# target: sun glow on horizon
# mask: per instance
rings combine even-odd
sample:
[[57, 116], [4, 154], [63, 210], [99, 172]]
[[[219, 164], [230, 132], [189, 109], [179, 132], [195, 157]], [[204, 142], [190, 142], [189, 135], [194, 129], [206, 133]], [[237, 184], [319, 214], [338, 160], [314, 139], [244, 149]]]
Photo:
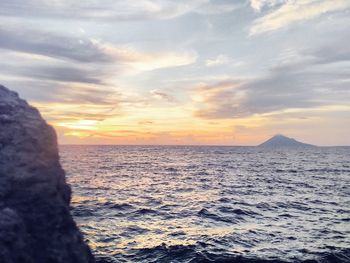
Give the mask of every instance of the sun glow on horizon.
[[[170, 109], [168, 105], [156, 108], [145, 105], [139, 108], [131, 107], [122, 114], [107, 116], [103, 118], [89, 119], [83, 119], [81, 115], [74, 115], [71, 111], [72, 107], [67, 107], [53, 103], [52, 108], [47, 104], [36, 103], [35, 106], [42, 110], [44, 116], [57, 130], [60, 144], [132, 144], [197, 145], [256, 145], [275, 133], [275, 130], [282, 130], [278, 126], [297, 125], [304, 125], [308, 127], [315, 125], [322, 125], [323, 119], [319, 117], [323, 114], [337, 113], [350, 111], [350, 105], [333, 105], [307, 109], [301, 108], [295, 108], [238, 118], [208, 119], [203, 119], [196, 116], [191, 105], [187, 108], [173, 105]], [[65, 111], [66, 108], [71, 115], [64, 115]], [[74, 106], [83, 108], [87, 105], [76, 105]], [[300, 114], [308, 117], [300, 118]]]
[[328, 0], [264, 1], [257, 0], [225, 1], [200, 0], [196, 1], [83, 1], [78, 4], [70, 0], [61, 0], [59, 5], [45, 0], [40, 4], [29, 1], [22, 5], [9, 1], [0, 2], [0, 19], [3, 25], [0, 29], [0, 44], [1, 62], [0, 83], [16, 91], [25, 99], [38, 108], [47, 121], [56, 128], [60, 144], [193, 144], [226, 145], [255, 145], [278, 133], [286, 135], [314, 145], [349, 145], [350, 115], [349, 62], [350, 47], [346, 44], [350, 34], [350, 5], [348, 0], [337, 0], [335, 4]]

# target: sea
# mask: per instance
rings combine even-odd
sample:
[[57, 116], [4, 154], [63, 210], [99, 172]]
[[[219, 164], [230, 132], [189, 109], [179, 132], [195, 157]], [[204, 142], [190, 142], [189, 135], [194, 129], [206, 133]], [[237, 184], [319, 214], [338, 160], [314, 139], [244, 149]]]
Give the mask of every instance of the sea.
[[350, 147], [324, 147], [289, 149], [269, 149], [257, 147], [195, 146], [80, 146], [66, 145], [60, 147], [61, 162], [73, 191], [71, 212], [99, 263], [126, 262], [141, 263], [166, 262], [181, 263], [208, 262], [309, 262], [350, 262]]

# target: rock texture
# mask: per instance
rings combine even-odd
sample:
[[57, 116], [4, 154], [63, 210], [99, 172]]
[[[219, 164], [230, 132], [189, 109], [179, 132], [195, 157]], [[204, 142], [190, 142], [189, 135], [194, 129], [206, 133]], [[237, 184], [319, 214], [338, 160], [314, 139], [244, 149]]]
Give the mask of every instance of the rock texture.
[[58, 150], [55, 130], [43, 120], [38, 111], [19, 98], [17, 94], [0, 85], [0, 263], [90, 263], [95, 262], [89, 248], [84, 242], [82, 236], [70, 214], [69, 207], [71, 191], [65, 180], [65, 174], [59, 162]]

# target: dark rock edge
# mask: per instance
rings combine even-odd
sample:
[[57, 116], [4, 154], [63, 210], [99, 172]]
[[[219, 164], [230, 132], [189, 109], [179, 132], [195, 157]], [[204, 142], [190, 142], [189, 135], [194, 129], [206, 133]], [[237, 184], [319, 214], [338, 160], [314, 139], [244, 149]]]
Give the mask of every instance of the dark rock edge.
[[72, 217], [69, 208], [71, 196], [71, 190], [65, 179], [65, 173], [60, 164], [58, 150], [56, 134], [53, 128], [46, 123], [40, 115], [39, 111], [20, 98], [17, 94], [0, 85], [0, 262], [5, 263], [93, 263], [95, 260], [88, 245], [84, 242], [83, 237]]

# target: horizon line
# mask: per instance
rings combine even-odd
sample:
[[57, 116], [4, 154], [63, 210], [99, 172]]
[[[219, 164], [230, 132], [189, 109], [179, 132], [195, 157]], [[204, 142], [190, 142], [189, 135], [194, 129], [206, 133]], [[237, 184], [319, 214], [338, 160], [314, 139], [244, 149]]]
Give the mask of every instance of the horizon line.
[[[65, 144], [58, 143], [58, 146], [165, 146], [163, 147], [170, 146], [183, 146], [198, 147], [202, 146], [209, 147], [259, 147], [259, 145], [234, 145], [214, 144], [75, 144], [63, 143]], [[320, 148], [325, 147], [350, 147], [350, 145], [312, 145]]]

